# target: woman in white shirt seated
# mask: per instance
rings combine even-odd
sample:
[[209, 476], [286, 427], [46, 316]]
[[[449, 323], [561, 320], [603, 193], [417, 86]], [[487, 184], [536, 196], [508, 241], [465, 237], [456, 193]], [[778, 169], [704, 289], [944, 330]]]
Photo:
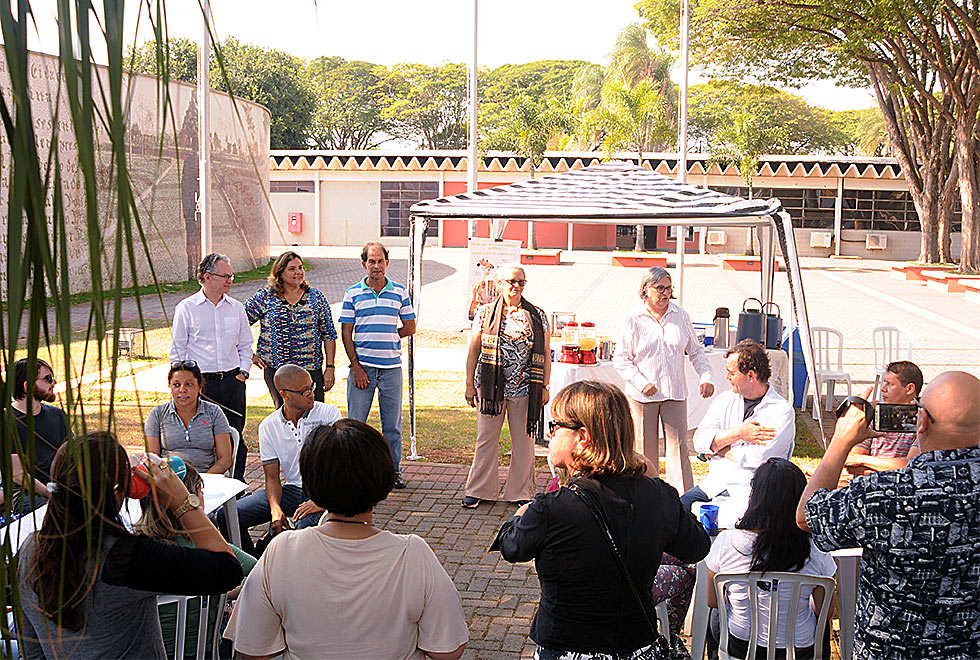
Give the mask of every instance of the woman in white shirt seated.
[[[751, 482], [752, 489], [747, 510], [734, 529], [721, 532], [705, 560], [708, 571], [708, 606], [718, 608], [717, 595], [712, 584], [715, 576], [722, 573], [773, 572], [788, 572], [831, 577], [836, 573], [836, 565], [832, 557], [814, 546], [808, 533], [796, 526], [795, 512], [806, 483], [806, 477], [794, 463], [782, 458], [771, 458], [758, 468]], [[732, 657], [744, 658], [747, 652], [751, 616], [747, 585], [734, 583], [729, 587], [726, 605], [730, 632], [728, 649]], [[824, 598], [830, 597], [823, 589], [804, 586], [800, 591], [795, 629], [796, 659], [813, 658], [816, 617]], [[765, 657], [768, 628], [768, 601], [762, 596], [759, 607], [758, 657]], [[787, 612], [787, 618], [780, 616], [777, 634], [777, 649], [785, 648], [787, 636], [785, 630], [792, 594], [788, 591], [780, 591], [780, 612]], [[776, 657], [785, 657], [784, 652], [779, 652]]]
[[318, 427], [305, 442], [300, 455], [300, 468], [304, 489], [314, 503], [326, 510], [318, 526], [277, 534], [246, 581], [224, 634], [234, 641], [235, 650], [247, 658], [314, 658], [323, 659], [382, 658], [394, 660], [457, 660], [462, 654], [469, 635], [459, 596], [454, 585], [425, 541], [418, 536], [389, 533], [373, 526], [372, 508], [389, 495], [395, 480], [395, 468], [387, 443], [377, 430], [357, 420], [341, 419], [332, 425]]

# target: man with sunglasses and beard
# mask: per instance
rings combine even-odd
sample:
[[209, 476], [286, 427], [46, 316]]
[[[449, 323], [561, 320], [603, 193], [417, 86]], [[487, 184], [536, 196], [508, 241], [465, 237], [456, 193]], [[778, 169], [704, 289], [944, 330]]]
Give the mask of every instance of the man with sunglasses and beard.
[[[52, 460], [57, 450], [68, 438], [68, 427], [66, 417], [61, 409], [49, 404], [56, 401], [54, 389], [57, 381], [49, 364], [40, 358], [36, 359], [36, 376], [33, 389], [28, 387], [30, 367], [29, 360], [25, 358], [17, 361], [14, 366], [14, 400], [12, 404], [17, 434], [12, 456], [12, 479], [15, 483], [12, 509], [16, 512], [29, 512], [45, 504], [49, 495], [46, 485], [50, 478], [49, 474]], [[32, 429], [28, 427], [28, 404], [33, 418]], [[31, 392], [30, 402], [27, 397], [29, 388]]]

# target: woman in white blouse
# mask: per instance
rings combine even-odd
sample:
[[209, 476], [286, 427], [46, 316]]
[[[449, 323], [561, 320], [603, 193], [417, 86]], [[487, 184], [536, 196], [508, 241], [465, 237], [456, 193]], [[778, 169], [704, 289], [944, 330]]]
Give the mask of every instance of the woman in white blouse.
[[686, 444], [687, 424], [687, 389], [684, 364], [685, 350], [700, 378], [699, 394], [705, 398], [712, 397], [714, 390], [711, 371], [702, 345], [697, 339], [690, 317], [682, 308], [671, 302], [673, 291], [670, 275], [664, 268], [653, 267], [644, 274], [639, 291], [642, 305], [626, 315], [616, 347], [613, 363], [626, 382], [625, 388], [633, 415], [637, 442], [637, 451], [645, 455], [659, 471], [659, 428], [662, 420], [666, 437], [666, 481], [682, 494], [693, 487], [693, 476]]

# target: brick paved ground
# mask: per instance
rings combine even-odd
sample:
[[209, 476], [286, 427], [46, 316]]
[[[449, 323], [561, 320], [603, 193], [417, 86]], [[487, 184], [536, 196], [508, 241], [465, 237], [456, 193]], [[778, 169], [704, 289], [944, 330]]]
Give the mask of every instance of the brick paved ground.
[[[403, 463], [403, 474], [408, 483], [407, 489], [394, 491], [374, 512], [376, 525], [392, 532], [417, 534], [426, 540], [459, 590], [470, 631], [465, 659], [499, 660], [532, 657], [534, 646], [527, 636], [539, 596], [538, 580], [531, 564], [508, 564], [496, 552], [488, 553], [487, 549], [500, 526], [517, 509], [513, 504], [483, 502], [478, 509], [464, 509], [459, 505], [467, 472], [466, 466], [407, 462]], [[250, 492], [262, 487], [262, 470], [257, 454], [250, 452], [246, 472]], [[547, 471], [538, 471], [537, 484], [543, 490], [550, 477]], [[252, 534], [257, 538], [264, 532], [258, 530]]]

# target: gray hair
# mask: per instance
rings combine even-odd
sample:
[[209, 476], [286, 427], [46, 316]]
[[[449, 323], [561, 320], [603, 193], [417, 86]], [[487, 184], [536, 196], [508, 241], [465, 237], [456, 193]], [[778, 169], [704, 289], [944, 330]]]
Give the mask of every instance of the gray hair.
[[648, 288], [664, 277], [671, 279], [669, 272], [665, 269], [661, 267], [653, 267], [648, 269], [642, 278], [639, 290], [639, 297], [643, 300], [647, 300], [647, 292]]
[[200, 263], [197, 270], [197, 278], [200, 283], [204, 284], [204, 274], [214, 274], [214, 269], [218, 261], [223, 261], [231, 265], [230, 259], [226, 255], [218, 253], [211, 253], [204, 257]]
[[513, 271], [519, 271], [526, 277], [526, 272], [523, 268], [522, 265], [516, 262], [506, 262], [494, 267], [494, 278], [499, 281], [504, 279], [504, 273], [510, 273]]

